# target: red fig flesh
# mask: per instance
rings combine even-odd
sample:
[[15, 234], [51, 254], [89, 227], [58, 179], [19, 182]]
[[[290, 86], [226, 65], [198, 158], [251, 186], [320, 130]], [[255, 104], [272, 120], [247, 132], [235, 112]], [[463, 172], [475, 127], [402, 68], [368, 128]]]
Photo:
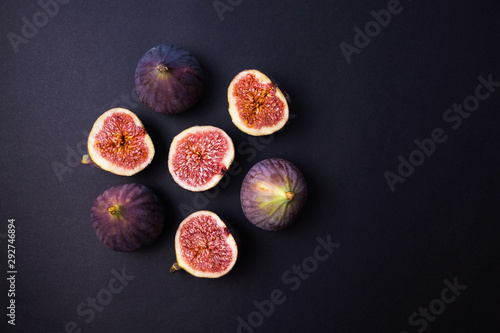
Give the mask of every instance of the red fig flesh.
[[271, 134], [281, 129], [287, 123], [289, 116], [288, 104], [284, 95], [278, 87], [264, 74], [257, 70], [244, 70], [237, 75], [231, 82], [228, 88], [228, 93], [229, 113], [233, 122], [241, 131], [254, 136], [258, 136]]
[[182, 221], [178, 228], [175, 238], [175, 246], [177, 262], [173, 264], [170, 270], [172, 273], [182, 268], [192, 275], [205, 278], [218, 278], [228, 273], [235, 265], [238, 253], [236, 242], [224, 223], [215, 213], [208, 211], [199, 211], [192, 214]]
[[231, 139], [222, 129], [212, 126], [194, 126], [183, 131], [173, 138], [170, 148], [168, 162], [168, 168], [175, 182], [185, 189], [192, 191], [202, 191], [207, 190], [215, 186], [222, 178], [234, 159], [234, 147]]
[[[107, 111], [100, 116], [95, 122], [89, 135], [87, 147], [89, 159], [102, 169], [118, 175], [131, 176], [141, 171], [151, 163], [155, 152], [153, 144], [142, 123], [134, 113], [124, 108], [115, 108]], [[85, 155], [81, 162], [87, 163], [90, 162]]]

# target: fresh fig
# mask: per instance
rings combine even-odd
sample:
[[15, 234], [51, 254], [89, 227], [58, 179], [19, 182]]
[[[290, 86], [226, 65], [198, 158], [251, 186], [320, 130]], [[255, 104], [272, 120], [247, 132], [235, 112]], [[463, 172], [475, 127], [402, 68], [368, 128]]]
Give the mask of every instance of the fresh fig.
[[225, 223], [215, 213], [208, 211], [198, 211], [193, 213], [183, 220], [179, 226], [176, 233], [175, 238], [176, 263], [171, 266], [170, 270], [171, 274], [181, 269], [183, 269], [194, 276], [208, 278], [218, 278], [226, 274], [232, 269], [236, 262], [238, 254], [237, 245], [232, 235], [228, 230]]
[[159, 236], [163, 228], [164, 220], [165, 219], [163, 206], [158, 196], [150, 189], [146, 185], [132, 183], [113, 187], [100, 194], [93, 204], [91, 210], [91, 223], [100, 241], [111, 249], [116, 251], [127, 252], [136, 251], [152, 244]]
[[261, 72], [257, 70], [244, 70], [234, 77], [228, 88], [228, 95], [229, 113], [234, 124], [242, 131], [253, 136], [259, 136], [271, 134], [281, 129], [287, 123], [289, 116], [289, 112], [287, 100], [282, 92], [271, 79]]
[[302, 210], [307, 198], [307, 185], [304, 176], [296, 166], [290, 162], [279, 158], [271, 158], [259, 162], [252, 167], [246, 175], [243, 181], [240, 194], [241, 205], [244, 214], [253, 225], [265, 230], [279, 230], [287, 226], [294, 221]]
[[180, 113], [192, 107], [198, 102], [202, 95], [204, 88], [204, 76], [200, 66], [197, 60], [190, 52], [179, 46], [168, 44], [160, 44], [147, 51], [138, 62], [135, 73], [135, 80], [136, 90], [139, 98], [146, 106], [159, 113], [168, 115]]
[[130, 176], [135, 174], [147, 167], [151, 162], [155, 154], [154, 146], [142, 123], [134, 113], [124, 108], [113, 108], [102, 114], [95, 122], [90, 132], [88, 139], [88, 154], [82, 158], [82, 163], [88, 163], [92, 162], [101, 168], [117, 175]]
[[234, 146], [232, 140], [222, 129], [212, 126], [193, 126], [183, 131], [173, 138], [170, 148], [168, 160], [168, 169], [174, 180], [177, 184], [186, 189], [194, 192], [207, 190], [215, 186], [222, 178], [234, 159]]

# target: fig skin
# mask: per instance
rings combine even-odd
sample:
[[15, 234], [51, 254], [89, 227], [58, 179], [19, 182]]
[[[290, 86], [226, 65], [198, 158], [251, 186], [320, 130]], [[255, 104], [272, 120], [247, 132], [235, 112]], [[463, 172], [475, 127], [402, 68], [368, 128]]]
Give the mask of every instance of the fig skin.
[[153, 143], [142, 123], [136, 114], [127, 109], [121, 108], [113, 108], [103, 113], [95, 122], [89, 134], [87, 146], [88, 154], [82, 157], [82, 164], [93, 164], [104, 170], [117, 175], [126, 176], [131, 176], [143, 170], [152, 162], [155, 152]]
[[145, 105], [155, 111], [161, 114], [170, 115], [181, 113], [191, 108], [198, 102], [202, 95], [204, 90], [204, 75], [200, 66], [196, 58], [187, 50], [177, 45], [167, 44], [160, 44], [147, 51], [138, 62], [135, 73], [135, 83], [138, 96]]
[[175, 237], [176, 262], [170, 268], [170, 272], [174, 273], [182, 269], [195, 277], [204, 278], [219, 278], [227, 274], [235, 265], [238, 255], [238, 250], [236, 242], [226, 225], [217, 214], [210, 211], [201, 210], [191, 214], [182, 221], [177, 230]]
[[303, 175], [295, 165], [288, 161], [278, 158], [271, 158], [259, 162], [252, 167], [246, 175], [243, 181], [240, 193], [240, 199], [243, 213], [252, 224], [262, 229], [270, 231], [276, 231], [284, 228], [297, 219], [303, 208], [307, 199], [307, 184]]
[[288, 95], [283, 93], [275, 82], [259, 70], [253, 69], [248, 69], [242, 71], [235, 76], [229, 85], [227, 93], [228, 105], [228, 111], [235, 126], [245, 133], [254, 136], [260, 136], [272, 134], [282, 129], [288, 121], [289, 117]]
[[135, 183], [116, 186], [108, 189], [98, 196], [91, 208], [90, 220], [93, 227], [99, 240], [110, 249], [121, 252], [130, 252], [139, 250], [150, 245], [158, 238], [162, 231], [165, 218], [163, 205], [160, 199], [151, 189], [144, 185]]
[[[180, 186], [190, 191], [197, 192], [207, 190], [216, 186], [226, 173], [234, 159], [235, 153], [234, 146], [232, 140], [226, 132], [217, 127], [205, 125], [206, 126], [193, 126], [183, 131], [174, 137], [170, 146], [168, 160], [168, 169], [175, 182]], [[225, 151], [221, 151], [217, 149], [225, 149]]]

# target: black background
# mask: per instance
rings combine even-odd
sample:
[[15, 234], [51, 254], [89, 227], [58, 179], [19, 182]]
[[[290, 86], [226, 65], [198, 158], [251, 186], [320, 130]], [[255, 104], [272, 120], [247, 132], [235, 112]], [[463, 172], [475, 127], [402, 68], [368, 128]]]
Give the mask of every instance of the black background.
[[[1, 172], [0, 331], [9, 332], [72, 332], [98, 332], [237, 332], [240, 318], [255, 325], [239, 332], [418, 332], [499, 332], [499, 151], [500, 87], [454, 130], [443, 118], [445, 111], [475, 92], [479, 75], [500, 83], [499, 2], [401, 0], [401, 12], [348, 62], [339, 45], [343, 42], [353, 45], [357, 28], [375, 19], [369, 13], [387, 8], [388, 1], [237, 1], [219, 16], [213, 1], [70, 1], [24, 42], [14, 47], [8, 39], [11, 32], [23, 38], [23, 18], [31, 22], [42, 9], [36, 1], [4, 0], [1, 4]], [[135, 253], [114, 253], [99, 242], [88, 220], [91, 203], [106, 188], [130, 182], [144, 183], [158, 193], [169, 211], [165, 229], [155, 245]], [[198, 106], [178, 116], [161, 116], [139, 103], [133, 89], [136, 62], [150, 47], [162, 43], [179, 44], [194, 53], [205, 71], [207, 88]], [[310, 193], [306, 210], [296, 223], [279, 232], [267, 232], [254, 227], [245, 219], [239, 204], [239, 191], [244, 174], [257, 162], [268, 157], [282, 157], [296, 164], [307, 178]], [[236, 228], [240, 236], [240, 256], [232, 272], [219, 279], [199, 279], [182, 272], [171, 275], [167, 270], [174, 261], [174, 232], [186, 213], [181, 207], [213, 210]], [[139, 116], [155, 143], [156, 155], [150, 167], [133, 177], [122, 177], [79, 163], [88, 132], [99, 115], [113, 106], [127, 107]], [[167, 169], [168, 147], [174, 135], [193, 125], [215, 125], [225, 130], [235, 142], [237, 167], [217, 188], [202, 196], [176, 186]], [[292, 118], [284, 129], [270, 137], [250, 138], [233, 125], [227, 111], [226, 87], [239, 70], [257, 68], [276, 79], [290, 95]], [[417, 148], [414, 141], [429, 138], [434, 128], [442, 128], [447, 137], [403, 183], [397, 183], [393, 193], [383, 175], [386, 171], [397, 173], [399, 154], [406, 158]], [[7, 219], [16, 219], [16, 327], [7, 324]], [[409, 317], [421, 307], [428, 307], [454, 279], [467, 288], [426, 326], [410, 324]], [[77, 311], [78, 306], [107, 288], [115, 270], [129, 275], [128, 285], [92, 318]], [[342, 244], [297, 284], [282, 279], [294, 265], [310, 264], [319, 238]], [[281, 290], [285, 299], [269, 316], [258, 315], [254, 302], [267, 300], [274, 289]]]

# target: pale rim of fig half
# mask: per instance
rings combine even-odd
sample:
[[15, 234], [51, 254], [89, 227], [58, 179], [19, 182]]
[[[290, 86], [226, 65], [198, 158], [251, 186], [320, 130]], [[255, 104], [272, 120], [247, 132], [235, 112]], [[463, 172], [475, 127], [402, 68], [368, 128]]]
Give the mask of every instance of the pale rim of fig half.
[[270, 78], [260, 71], [255, 69], [248, 69], [242, 71], [235, 76], [229, 85], [227, 95], [229, 107], [229, 113], [233, 122], [237, 128], [246, 133], [253, 136], [259, 136], [272, 134], [283, 128], [289, 118], [289, 108], [287, 99], [281, 90]]
[[238, 250], [236, 242], [233, 236], [228, 230], [226, 225], [217, 214], [206, 210], [201, 210], [191, 214], [181, 222], [176, 232], [175, 239], [176, 262], [170, 268], [170, 272], [173, 273], [181, 269], [196, 277], [207, 278], [218, 278], [228, 273], [235, 265], [238, 255]]
[[155, 151], [153, 143], [144, 126], [136, 114], [129, 110], [124, 108], [112, 108], [101, 115], [95, 122], [89, 134], [87, 147], [88, 151], [88, 157], [84, 156], [82, 160], [83, 163], [93, 162], [102, 169], [118, 175], [127, 176], [133, 175], [141, 171], [149, 165], [154, 157]]
[[193, 126], [184, 130], [173, 138], [169, 151], [168, 162], [168, 169], [174, 180], [177, 184], [185, 189], [195, 192], [204, 191], [216, 186], [226, 173], [234, 159], [235, 152], [232, 140], [226, 132], [215, 126], [206, 125], [204, 126]]

